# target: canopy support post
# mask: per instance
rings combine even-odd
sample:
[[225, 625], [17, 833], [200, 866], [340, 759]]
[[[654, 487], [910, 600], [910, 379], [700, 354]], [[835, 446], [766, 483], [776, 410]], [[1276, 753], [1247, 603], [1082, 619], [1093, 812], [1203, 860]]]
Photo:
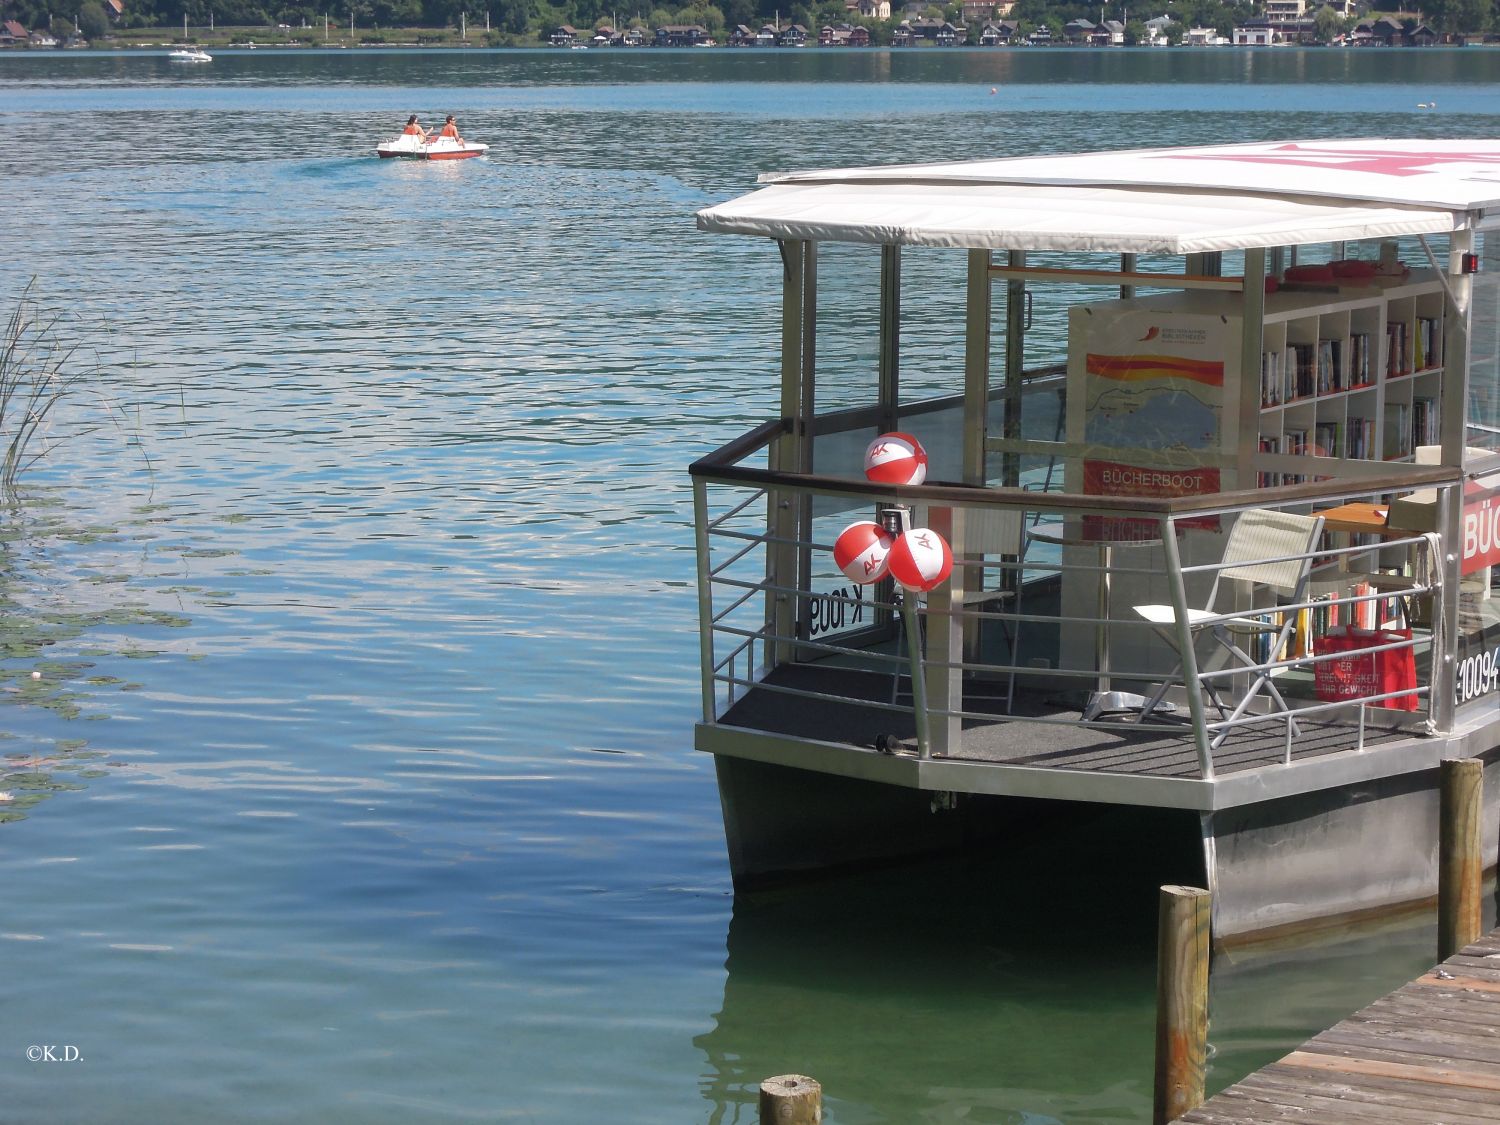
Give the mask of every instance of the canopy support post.
[[[1022, 437], [1022, 379], [1024, 368], [1027, 292], [1024, 280], [1012, 279], [1007, 281], [1006, 316], [1005, 391], [1003, 421], [1003, 437], [1009, 441]], [[1020, 467], [1018, 454], [1007, 452], [1003, 455], [1001, 483], [1006, 487], [1019, 487]], [[1007, 265], [1013, 269], [1023, 269], [1027, 263], [1025, 251], [1010, 250]]]
[[[814, 405], [814, 375], [816, 295], [816, 243], [802, 240], [778, 240], [783, 262], [782, 340], [781, 351], [781, 414], [791, 422], [790, 432], [777, 439], [770, 451], [770, 467], [777, 472], [810, 472], [812, 468], [812, 438], [810, 422]], [[768, 531], [776, 541], [766, 549], [767, 582], [783, 590], [804, 588], [798, 579], [810, 565], [810, 549], [795, 546], [810, 539], [810, 508], [805, 499], [773, 491], [768, 496]], [[799, 605], [797, 599], [786, 593], [768, 592], [766, 619], [777, 639], [768, 655], [771, 666], [794, 660]]]
[[963, 459], [962, 478], [965, 484], [983, 486], [986, 481], [986, 441], [988, 434], [988, 416], [991, 306], [990, 250], [970, 250], [968, 256], [963, 424]]
[[[1445, 308], [1442, 356], [1440, 435], [1443, 465], [1464, 466], [1467, 434], [1470, 349], [1473, 279], [1464, 269], [1464, 258], [1474, 250], [1475, 242], [1472, 228], [1451, 233], [1445, 283]], [[1434, 601], [1443, 608], [1441, 628], [1448, 641], [1441, 664], [1435, 658], [1431, 676], [1431, 706], [1438, 731], [1451, 732], [1456, 708], [1455, 693], [1456, 655], [1461, 599], [1464, 482], [1446, 491], [1439, 517], [1440, 541], [1447, 545], [1447, 556], [1442, 559], [1443, 596]]]
[[1239, 358], [1239, 401], [1235, 405], [1240, 421], [1229, 434], [1237, 433], [1243, 426], [1251, 438], [1236, 443], [1237, 448], [1229, 451], [1235, 455], [1235, 480], [1221, 483], [1221, 489], [1245, 488], [1254, 480], [1254, 461], [1258, 452], [1261, 358], [1263, 350], [1266, 251], [1260, 248], [1244, 250], [1242, 306], [1242, 327]]
[[882, 431], [899, 430], [900, 375], [901, 267], [901, 250], [898, 244], [886, 244], [881, 246], [881, 260], [878, 395]]

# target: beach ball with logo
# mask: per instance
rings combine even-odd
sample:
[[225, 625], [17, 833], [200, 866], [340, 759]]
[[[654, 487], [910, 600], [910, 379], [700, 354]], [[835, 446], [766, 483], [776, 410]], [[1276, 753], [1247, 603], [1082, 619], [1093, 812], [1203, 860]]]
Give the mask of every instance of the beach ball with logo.
[[894, 538], [878, 524], [868, 521], [860, 521], [851, 524], [842, 531], [835, 542], [834, 549], [835, 561], [841, 571], [854, 582], [861, 585], [875, 582], [886, 575], [888, 557]]
[[899, 485], [920, 485], [925, 481], [928, 462], [927, 452], [913, 435], [902, 432], [891, 432], [880, 435], [868, 445], [865, 456], [865, 473], [868, 480], [877, 483]]
[[888, 553], [887, 565], [892, 576], [904, 589], [921, 592], [930, 591], [947, 579], [951, 573], [953, 562], [950, 548], [942, 536], [928, 528], [915, 528], [898, 537]]

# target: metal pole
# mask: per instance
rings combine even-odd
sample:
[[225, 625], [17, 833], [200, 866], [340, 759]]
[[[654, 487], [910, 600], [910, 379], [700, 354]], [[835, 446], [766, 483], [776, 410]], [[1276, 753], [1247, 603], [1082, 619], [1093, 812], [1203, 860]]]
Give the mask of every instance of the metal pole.
[[878, 401], [881, 413], [881, 429], [887, 431], [899, 429], [900, 376], [901, 266], [901, 248], [892, 244], [881, 247], [880, 337]]
[[986, 443], [988, 432], [988, 405], [990, 350], [991, 284], [989, 272], [991, 255], [989, 250], [970, 250], [968, 258], [965, 351], [965, 378], [962, 441], [962, 480], [967, 484], [982, 486], [987, 482]]
[[[1013, 441], [1022, 437], [1022, 401], [1025, 347], [1027, 291], [1024, 281], [1017, 279], [1007, 281], [1006, 322], [1005, 386], [1003, 425], [1003, 438]], [[1002, 484], [1007, 487], [1020, 487], [1020, 459], [1018, 454], [1007, 452], [1002, 460]], [[1007, 265], [1014, 270], [1024, 268], [1026, 264], [1025, 251], [1008, 251]]]
[[[1240, 418], [1258, 418], [1260, 409], [1260, 373], [1263, 342], [1265, 295], [1265, 250], [1248, 248], [1244, 253], [1242, 308], [1242, 324], [1239, 359]], [[1236, 442], [1225, 451], [1221, 437], [1220, 452], [1232, 455], [1236, 467], [1234, 481], [1221, 483], [1221, 488], [1229, 489], [1250, 487], [1255, 480], [1254, 465], [1258, 442], [1254, 440]], [[1237, 427], [1228, 427], [1224, 436], [1233, 441], [1238, 437]]]
[[697, 580], [703, 721], [709, 724], [715, 721], [714, 657], [712, 609], [711, 566], [708, 527], [709, 520], [706, 494], [707, 486], [702, 480], [695, 480], [693, 484], [694, 492], [694, 520], [697, 557]]
[[903, 592], [900, 600], [903, 624], [907, 637], [907, 645], [913, 696], [913, 710], [920, 758], [927, 759], [930, 754], [931, 743], [928, 719], [920, 626], [915, 611], [915, 592], [907, 590]]
[[[780, 410], [783, 417], [791, 420], [791, 431], [776, 439], [769, 452], [769, 468], [779, 473], [800, 471], [805, 421], [800, 415], [802, 397], [801, 386], [804, 262], [808, 244], [797, 240], [781, 240], [778, 244], [783, 258], [783, 278]], [[774, 491], [768, 493], [768, 532], [778, 541], [766, 548], [767, 580], [774, 587], [795, 588], [797, 553], [794, 544], [796, 529], [793, 493]], [[767, 591], [766, 617], [776, 638], [791, 638], [795, 632], [795, 603], [789, 594]], [[795, 649], [791, 641], [777, 639], [767, 654], [767, 664], [772, 667], [790, 660]]]
[[1170, 516], [1164, 519], [1163, 544], [1172, 603], [1177, 626], [1178, 643], [1184, 686], [1193, 727], [1195, 744], [1202, 778], [1209, 781], [1214, 775], [1211, 749], [1206, 728], [1206, 720], [1198, 674], [1193, 634], [1189, 622], [1188, 608], [1174, 521]]

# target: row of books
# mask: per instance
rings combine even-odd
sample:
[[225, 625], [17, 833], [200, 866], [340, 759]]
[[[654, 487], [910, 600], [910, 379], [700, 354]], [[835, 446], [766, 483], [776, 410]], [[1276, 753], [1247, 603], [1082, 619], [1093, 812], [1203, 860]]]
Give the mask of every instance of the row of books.
[[1414, 337], [1414, 370], [1422, 370], [1440, 365], [1441, 348], [1440, 319], [1420, 316], [1416, 318], [1416, 329]]
[[1435, 445], [1440, 443], [1440, 408], [1437, 398], [1423, 396], [1415, 396], [1412, 403], [1411, 432], [1414, 446]]
[[1376, 451], [1374, 419], [1357, 416], [1351, 416], [1344, 420], [1319, 422], [1314, 425], [1312, 433], [1313, 443], [1311, 450], [1306, 449], [1306, 430], [1288, 430], [1288, 436], [1295, 435], [1292, 444], [1298, 446], [1296, 452], [1310, 453], [1314, 456], [1354, 459], [1374, 458]]
[[[1411, 456], [1416, 446], [1439, 444], [1440, 438], [1440, 410], [1436, 398], [1418, 395], [1411, 404], [1386, 403], [1383, 440], [1379, 449], [1376, 444], [1376, 419], [1352, 415], [1343, 420], [1318, 422], [1310, 430], [1303, 427], [1288, 428], [1278, 435], [1259, 435], [1257, 448], [1261, 454], [1372, 459], [1378, 456], [1388, 460]], [[1306, 476], [1265, 471], [1257, 474], [1260, 488], [1304, 482]]]
[[1407, 351], [1408, 337], [1408, 327], [1405, 321], [1392, 321], [1387, 323], [1386, 330], [1387, 344], [1385, 372], [1387, 377], [1396, 377], [1411, 373], [1413, 369], [1409, 364]]
[[[1259, 634], [1251, 640], [1250, 655], [1258, 662], [1305, 659], [1313, 655], [1314, 638], [1347, 624], [1363, 630], [1372, 630], [1394, 624], [1402, 618], [1398, 599], [1394, 596], [1377, 600], [1354, 602], [1346, 599], [1372, 597], [1379, 592], [1368, 583], [1361, 582], [1351, 586], [1347, 595], [1341, 595], [1345, 600], [1337, 601], [1333, 595], [1311, 599], [1316, 604], [1297, 611], [1295, 625], [1284, 647], [1273, 654], [1271, 644], [1277, 634]], [[1285, 618], [1280, 614], [1270, 614], [1267, 620], [1278, 629]]]
[[1262, 406], [1269, 407], [1292, 401], [1370, 385], [1372, 367], [1368, 333], [1353, 333], [1347, 338], [1323, 338], [1314, 343], [1288, 342], [1284, 351], [1273, 349], [1262, 352], [1260, 382]]

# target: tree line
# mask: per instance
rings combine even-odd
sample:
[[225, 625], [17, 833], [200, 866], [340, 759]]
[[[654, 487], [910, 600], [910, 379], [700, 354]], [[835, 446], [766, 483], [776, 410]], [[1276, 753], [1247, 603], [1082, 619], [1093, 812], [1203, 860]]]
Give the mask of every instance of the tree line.
[[[126, 0], [125, 14], [112, 25], [126, 29], [171, 28], [183, 25], [241, 27], [284, 24], [292, 28], [322, 28], [325, 19], [358, 29], [457, 28], [462, 21], [472, 31], [489, 21], [491, 43], [498, 45], [544, 41], [553, 28], [566, 24], [585, 31], [607, 22], [621, 29], [633, 26], [652, 28], [673, 24], [702, 25], [718, 40], [739, 24], [753, 29], [769, 23], [800, 24], [811, 32], [832, 22], [865, 25], [875, 44], [889, 43], [891, 30], [906, 16], [896, 0], [892, 21], [864, 19], [846, 9], [842, 0], [721, 0], [717, 3], [692, 3], [680, 8], [621, 8], [617, 0], [330, 0], [329, 5], [283, 0]], [[1210, 27], [1225, 35], [1256, 17], [1260, 10], [1249, 0], [1170, 0], [1158, 10], [1137, 7], [1126, 25], [1129, 40], [1144, 37], [1143, 19], [1166, 14], [1179, 28]], [[1496, 0], [1425, 0], [1421, 18], [1438, 33], [1471, 34], [1486, 32], [1496, 25]], [[1056, 34], [1072, 19], [1100, 20], [1100, 6], [1069, 0], [1020, 0], [1009, 18], [1019, 22], [1023, 33], [1047, 26]], [[50, 0], [0, 0], [0, 19], [15, 20], [30, 29], [56, 28]], [[72, 12], [81, 33], [92, 40], [106, 35], [112, 26], [100, 0], [82, 0]], [[1352, 24], [1326, 8], [1314, 14], [1319, 39], [1329, 40]], [[962, 24], [960, 5], [931, 3], [922, 16]], [[1105, 17], [1122, 19], [1128, 9], [1104, 10]], [[970, 27], [971, 40], [977, 38], [978, 26]]]

